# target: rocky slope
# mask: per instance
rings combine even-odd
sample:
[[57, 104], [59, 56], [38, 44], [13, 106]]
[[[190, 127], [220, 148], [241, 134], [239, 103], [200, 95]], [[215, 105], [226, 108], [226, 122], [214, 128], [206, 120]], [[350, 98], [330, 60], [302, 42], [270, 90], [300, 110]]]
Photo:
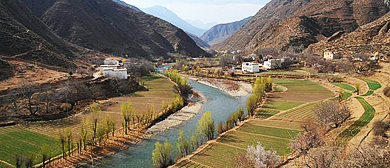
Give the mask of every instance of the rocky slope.
[[197, 45], [203, 48], [210, 48], [211, 46], [206, 42], [201, 39], [195, 35], [187, 32], [188, 35], [195, 41]]
[[247, 54], [263, 48], [268, 47], [273, 47], [284, 50], [301, 50], [314, 43], [332, 36], [338, 32], [344, 32], [348, 33], [353, 31], [360, 26], [375, 20], [386, 14], [389, 10], [384, 4], [383, 0], [273, 0], [264, 7], [236, 33], [221, 43], [213, 47], [219, 50], [245, 50]]
[[105, 53], [123, 56], [151, 58], [154, 57], [167, 56], [167, 53], [178, 53], [190, 56], [196, 56], [207, 55], [207, 53], [199, 47], [196, 44], [185, 32], [167, 22], [152, 16], [125, 6], [120, 5], [110, 0], [45, 0], [44, 2], [33, 0], [22, 0], [31, 10], [37, 16], [57, 34], [63, 38], [75, 44], [88, 48], [100, 51]]
[[[31, 13], [29, 9], [22, 4], [19, 0], [2, 0], [0, 3], [0, 55], [7, 57], [18, 58], [24, 60], [43, 63], [48, 65], [71, 69], [75, 67], [71, 60], [75, 58], [75, 54], [73, 53], [79, 51], [75, 46], [66, 42], [56, 35], [44, 24], [35, 16]], [[6, 62], [2, 61], [2, 66], [8, 65]]]
[[330, 51], [341, 54], [347, 56], [353, 54], [362, 54], [375, 55], [376, 53], [380, 56], [387, 56], [390, 52], [390, 12], [381, 18], [375, 21], [360, 27], [351, 33], [342, 35], [341, 37], [335, 40], [331, 38], [321, 41], [318, 43], [310, 45], [306, 51], [307, 52], [312, 52], [313, 54], [322, 55], [326, 51]]
[[125, 6], [133, 9], [140, 12], [142, 11], [138, 8], [132, 5], [126, 3], [126, 2], [119, 0], [112, 0], [115, 2], [123, 6]]
[[242, 20], [230, 23], [223, 24], [219, 24], [213, 27], [202, 35], [201, 38], [204, 41], [211, 45], [213, 45], [219, 43], [223, 41], [239, 30], [244, 24], [252, 18], [253, 17], [249, 17]]

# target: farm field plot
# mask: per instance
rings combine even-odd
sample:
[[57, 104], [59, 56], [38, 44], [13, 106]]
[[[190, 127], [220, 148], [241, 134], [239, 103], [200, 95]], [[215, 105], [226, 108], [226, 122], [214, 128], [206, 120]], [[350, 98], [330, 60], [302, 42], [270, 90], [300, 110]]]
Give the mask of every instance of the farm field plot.
[[212, 167], [233, 167], [236, 158], [239, 154], [243, 154], [246, 153], [246, 150], [241, 149], [233, 147], [218, 143], [213, 143], [213, 144], [209, 146], [205, 149], [190, 159], [199, 163]]
[[361, 128], [367, 125], [374, 117], [375, 113], [375, 109], [366, 101], [361, 97], [356, 97], [356, 98], [362, 105], [365, 111], [364, 112], [362, 116], [349, 127], [347, 129], [340, 133], [336, 139], [336, 141], [340, 144], [345, 145], [356, 135], [360, 132]]
[[369, 90], [370, 91], [368, 91], [364, 94], [361, 96], [369, 96], [373, 94], [375, 90], [376, 90], [382, 87], [380, 83], [374, 80], [373, 80], [366, 78], [361, 78], [361, 80], [362, 80], [368, 84]]
[[339, 83], [335, 82], [333, 83], [332, 84], [343, 89], [350, 91], [354, 91], [355, 89], [356, 88], [346, 83]]
[[298, 122], [303, 121], [307, 119], [311, 119], [315, 117], [313, 112], [313, 108], [318, 105], [322, 103], [320, 102], [313, 102], [315, 103], [310, 103], [302, 106], [298, 108], [290, 110], [282, 114], [278, 115], [276, 115], [274, 119], [278, 119], [288, 121], [296, 121]]
[[275, 120], [261, 120], [257, 119], [249, 122], [250, 124], [258, 126], [272, 127], [277, 128], [287, 129], [294, 130], [298, 130], [298, 131], [302, 130], [301, 128], [301, 124], [294, 122], [279, 121]]
[[307, 80], [301, 80], [279, 79], [274, 79], [274, 83], [287, 87], [287, 91], [283, 93], [270, 93], [262, 109], [258, 111], [258, 115], [263, 118], [267, 118], [272, 116], [282, 111], [288, 110], [301, 105], [305, 103], [317, 101], [332, 97], [334, 95], [330, 91], [318, 84]]
[[[15, 166], [15, 156], [18, 154], [22, 156], [36, 155], [39, 154], [41, 148], [45, 145], [51, 146], [51, 151], [54, 155], [58, 155], [61, 151], [58, 145], [57, 139], [41, 134], [24, 129], [18, 126], [12, 126], [14, 127], [0, 128], [0, 145], [1, 143], [0, 151], [0, 159], [9, 163]], [[42, 160], [37, 156], [34, 160], [34, 164], [38, 163]]]
[[[15, 127], [6, 127], [0, 129], [0, 150], [8, 150], [3, 153], [0, 152], [0, 160], [7, 161], [16, 154], [25, 154], [31, 151], [31, 153], [39, 154], [39, 150], [41, 143], [47, 143], [57, 149], [54, 150], [60, 150], [59, 143], [56, 139], [58, 139], [60, 131], [71, 130], [75, 140], [78, 136], [79, 130], [83, 125], [84, 120], [91, 117], [91, 114], [86, 112], [79, 115], [59, 120], [40, 122], [31, 122]], [[102, 120], [106, 115], [116, 121], [115, 127], [117, 128], [121, 127], [122, 118], [120, 108], [120, 104], [124, 102], [130, 102], [133, 104], [133, 108], [136, 114], [142, 114], [149, 111], [148, 110], [153, 103], [156, 111], [161, 111], [163, 101], [169, 103], [175, 99], [178, 94], [176, 92], [174, 88], [174, 84], [169, 81], [169, 79], [156, 75], [152, 75], [147, 77], [143, 78], [145, 85], [148, 87], [149, 91], [137, 92], [135, 94], [123, 97], [115, 98], [111, 99], [114, 105], [101, 105], [102, 111], [100, 115], [100, 120]], [[20, 135], [30, 137], [40, 137], [38, 142], [32, 141], [32, 142], [25, 140], [27, 138], [21, 138], [18, 142], [9, 137], [9, 133], [15, 132], [16, 127]], [[6, 149], [3, 145], [8, 147], [11, 149]], [[17, 143], [20, 145], [10, 145]], [[9, 160], [13, 163], [14, 159]], [[22, 150], [18, 147], [23, 147], [23, 150]], [[92, 129], [88, 129], [89, 132]], [[14, 153], [8, 152], [13, 151]]]
[[187, 168], [201, 168], [205, 167], [205, 166], [195, 163], [192, 161], [188, 160], [184, 160], [179, 163], [173, 166], [173, 167], [178, 168], [184, 167]]

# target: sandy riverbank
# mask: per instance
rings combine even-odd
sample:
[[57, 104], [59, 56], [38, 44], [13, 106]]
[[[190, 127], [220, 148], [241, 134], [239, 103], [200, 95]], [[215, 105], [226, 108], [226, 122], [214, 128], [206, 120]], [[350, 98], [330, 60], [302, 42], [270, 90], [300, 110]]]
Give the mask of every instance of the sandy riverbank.
[[243, 82], [234, 81], [223, 79], [203, 78], [201, 78], [186, 76], [189, 79], [194, 80], [205, 85], [215, 88], [224, 92], [234, 97], [239, 97], [246, 96], [252, 93], [253, 89], [253, 88], [252, 84], [247, 83]]
[[147, 130], [146, 133], [145, 137], [149, 137], [172, 127], [176, 126], [180, 124], [184, 121], [188, 120], [196, 115], [201, 109], [204, 101], [205, 101], [205, 96], [201, 95], [200, 94], [201, 100], [196, 102], [191, 102], [186, 106], [184, 107], [179, 111], [169, 116], [169, 117], [162, 121], [156, 124]]

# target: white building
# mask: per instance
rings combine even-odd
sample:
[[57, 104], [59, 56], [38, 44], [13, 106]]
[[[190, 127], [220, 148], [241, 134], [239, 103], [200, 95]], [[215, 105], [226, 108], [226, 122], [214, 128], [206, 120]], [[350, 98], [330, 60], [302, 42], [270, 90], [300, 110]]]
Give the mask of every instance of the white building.
[[103, 68], [103, 76], [109, 79], [127, 79], [127, 69], [125, 68], [121, 69], [107, 68]]
[[101, 65], [100, 67], [102, 71], [103, 76], [110, 79], [115, 79], [113, 78], [120, 79], [127, 79], [127, 69], [125, 68], [121, 68], [123, 64], [121, 63], [123, 62], [114, 59], [110, 59], [108, 58], [104, 60], [104, 65]]
[[260, 68], [261, 64], [248, 62], [244, 62], [243, 64], [242, 62], [242, 72], [245, 72], [256, 73], [260, 72]]
[[282, 59], [269, 59], [266, 61], [265, 61], [263, 66], [265, 70], [266, 69], [268, 70], [282, 68], [282, 63], [286, 62], [287, 63], [292, 63], [293, 60], [291, 58], [287, 57], [283, 57]]
[[337, 59], [341, 59], [343, 57], [340, 55], [336, 55], [331, 52], [324, 52], [324, 59], [329, 60]]

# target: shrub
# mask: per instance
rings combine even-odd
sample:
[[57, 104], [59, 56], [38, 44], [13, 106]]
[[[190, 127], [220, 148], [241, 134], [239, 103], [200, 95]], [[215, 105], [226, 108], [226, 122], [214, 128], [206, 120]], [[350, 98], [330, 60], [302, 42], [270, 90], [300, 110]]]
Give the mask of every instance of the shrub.
[[166, 167], [172, 164], [173, 162], [172, 158], [173, 149], [171, 144], [167, 141], [165, 141], [162, 145], [160, 142], [156, 142], [155, 144], [155, 148], [153, 151], [152, 155], [153, 163], [155, 167], [160, 168]]

